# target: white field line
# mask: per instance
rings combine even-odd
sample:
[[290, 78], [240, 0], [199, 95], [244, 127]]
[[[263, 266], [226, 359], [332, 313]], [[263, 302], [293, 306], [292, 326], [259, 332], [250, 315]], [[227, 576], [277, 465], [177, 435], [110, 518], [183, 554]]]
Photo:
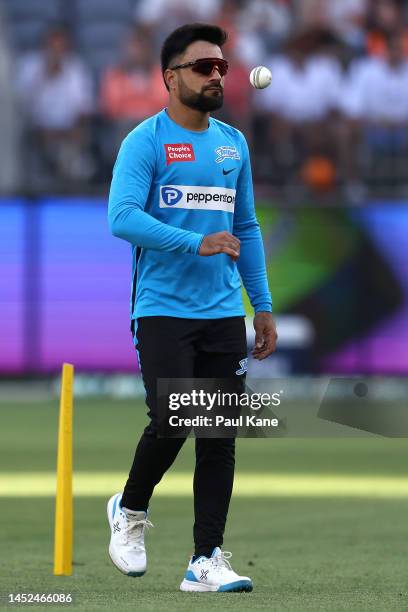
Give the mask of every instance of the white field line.
[[[235, 476], [233, 496], [242, 497], [321, 497], [390, 498], [408, 498], [408, 477], [367, 476], [306, 474], [278, 474], [242, 473]], [[0, 472], [0, 497], [51, 497], [55, 495], [56, 485], [54, 473], [50, 472]], [[108, 496], [122, 489], [127, 477], [127, 473], [115, 472], [76, 472], [73, 478], [74, 495], [78, 497]], [[170, 472], [156, 488], [155, 495], [167, 497], [192, 496], [192, 473]]]

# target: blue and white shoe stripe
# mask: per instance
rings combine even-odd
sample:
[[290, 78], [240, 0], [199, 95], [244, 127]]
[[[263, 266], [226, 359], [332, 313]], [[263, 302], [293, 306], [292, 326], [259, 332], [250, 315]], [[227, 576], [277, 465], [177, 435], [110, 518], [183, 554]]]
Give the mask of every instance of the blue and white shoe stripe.
[[199, 582], [195, 575], [191, 570], [187, 570], [185, 573], [185, 579], [190, 581], [193, 582]]
[[119, 498], [121, 498], [121, 493], [117, 494], [114, 500], [114, 501], [112, 509], [112, 519], [114, 518]]
[[253, 587], [252, 582], [250, 581], [244, 580], [240, 580], [227, 584], [222, 585], [216, 590], [219, 592], [224, 592], [240, 590], [244, 590], [251, 591]]

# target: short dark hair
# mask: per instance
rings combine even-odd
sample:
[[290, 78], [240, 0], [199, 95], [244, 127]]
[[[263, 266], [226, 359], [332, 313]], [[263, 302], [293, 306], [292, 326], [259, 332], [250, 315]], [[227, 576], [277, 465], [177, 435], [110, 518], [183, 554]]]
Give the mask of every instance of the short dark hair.
[[[194, 23], [181, 26], [172, 32], [164, 41], [161, 51], [161, 65], [163, 77], [165, 71], [174, 57], [183, 53], [190, 44], [196, 41], [205, 41], [216, 45], [222, 48], [228, 37], [228, 33], [219, 26], [203, 23]], [[167, 89], [167, 84], [165, 83]]]

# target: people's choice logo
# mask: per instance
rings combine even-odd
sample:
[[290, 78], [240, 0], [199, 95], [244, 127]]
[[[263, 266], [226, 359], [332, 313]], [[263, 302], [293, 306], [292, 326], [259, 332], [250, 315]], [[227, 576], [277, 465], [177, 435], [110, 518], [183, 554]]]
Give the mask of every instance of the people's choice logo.
[[176, 143], [172, 144], [164, 144], [166, 155], [166, 161], [167, 165], [168, 165], [174, 162], [186, 162], [195, 161], [195, 156], [192, 144], [188, 143]]
[[159, 208], [175, 208], [202, 210], [215, 210], [233, 213], [235, 206], [236, 190], [227, 188], [200, 186], [165, 185], [161, 186]]
[[173, 187], [163, 187], [161, 191], [161, 196], [164, 203], [168, 206], [173, 206], [177, 204], [183, 196], [183, 192]]

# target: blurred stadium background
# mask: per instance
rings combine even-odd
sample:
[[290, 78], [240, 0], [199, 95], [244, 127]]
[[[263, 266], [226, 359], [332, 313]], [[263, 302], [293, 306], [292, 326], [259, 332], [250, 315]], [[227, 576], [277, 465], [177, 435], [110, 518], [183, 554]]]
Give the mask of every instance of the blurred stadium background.
[[[408, 36], [406, 3], [389, 0], [303, 0], [264, 0], [246, 1], [214, 0], [198, 8], [183, 0], [77, 0], [68, 3], [57, 0], [1, 0], [0, 129], [0, 225], [2, 302], [0, 371], [6, 374], [44, 374], [57, 371], [63, 359], [72, 361], [83, 371], [135, 371], [136, 364], [127, 329], [129, 277], [129, 247], [109, 235], [106, 222], [106, 200], [113, 163], [122, 138], [132, 127], [167, 104], [158, 62], [161, 40], [175, 25], [195, 19], [215, 21], [227, 27], [231, 39], [224, 52], [232, 64], [226, 83], [226, 104], [219, 116], [241, 129], [250, 141], [259, 217], [263, 231], [275, 312], [280, 322], [280, 348], [259, 374], [329, 373], [406, 374], [408, 366], [408, 270], [405, 243], [408, 230]], [[274, 84], [262, 92], [248, 87], [248, 70], [259, 63], [271, 67]]]
[[[51, 581], [52, 497], [46, 483], [54, 471], [58, 376], [63, 360], [75, 364], [77, 374], [76, 397], [90, 396], [77, 401], [75, 470], [87, 475], [90, 498], [82, 493], [78, 503], [76, 589], [89, 592], [83, 609], [104, 605], [104, 589], [124, 610], [135, 593], [133, 585], [116, 594], [118, 578], [107, 564], [105, 552], [104, 498], [113, 482], [119, 488], [144, 419], [143, 391], [129, 330], [130, 247], [109, 235], [105, 214], [112, 167], [121, 140], [131, 128], [167, 104], [158, 62], [160, 44], [171, 29], [189, 21], [210, 21], [224, 26], [231, 35], [224, 54], [232, 65], [225, 86], [225, 107], [216, 115], [245, 132], [251, 149], [258, 217], [261, 224], [279, 334], [278, 352], [260, 364], [250, 361], [249, 372], [254, 377], [302, 377], [306, 401], [308, 376], [373, 376], [384, 379], [403, 399], [407, 388], [399, 386], [408, 373], [408, 2], [399, 0], [208, 0], [204, 3], [173, 0], [0, 0], [0, 357], [1, 429], [0, 502], [5, 523], [16, 521], [23, 536], [8, 532], [10, 558], [1, 589], [59, 584]], [[402, 543], [406, 528], [408, 474], [405, 441], [339, 440], [242, 440], [238, 470], [259, 476], [261, 484], [250, 500], [238, 491], [233, 505], [228, 543], [240, 560], [247, 557], [260, 589], [258, 605], [268, 607], [272, 574], [277, 609], [401, 610], [404, 585], [399, 563], [405, 558]], [[154, 564], [161, 567], [163, 577], [139, 594], [141, 606], [163, 604], [175, 579], [159, 565], [169, 554], [182, 567], [191, 542], [188, 527], [176, 556], [160, 495], [153, 509], [164, 524], [164, 540], [155, 534]], [[262, 480], [264, 474], [315, 478], [345, 476], [349, 486], [337, 497], [322, 485], [302, 495], [302, 481], [295, 481], [290, 494], [274, 489], [277, 482]], [[176, 486], [166, 501], [180, 533], [190, 521], [190, 507]], [[267, 65], [274, 73], [271, 88], [254, 92], [247, 81], [250, 69], [256, 65]], [[192, 468], [192, 445], [187, 443], [174, 472], [186, 478]], [[381, 479], [359, 497], [353, 494], [353, 478], [377, 478]], [[24, 580], [15, 581], [24, 556], [31, 566]], [[251, 512], [257, 525], [253, 542], [245, 524]], [[394, 492], [383, 493], [384, 479], [397, 477]], [[248, 338], [252, 342], [251, 309], [244, 295], [248, 316]], [[96, 475], [108, 474], [105, 485], [91, 486]], [[31, 498], [31, 518], [28, 522], [24, 499]], [[97, 524], [91, 524], [88, 514], [97, 506]], [[95, 579], [94, 562], [101, 580]]]

